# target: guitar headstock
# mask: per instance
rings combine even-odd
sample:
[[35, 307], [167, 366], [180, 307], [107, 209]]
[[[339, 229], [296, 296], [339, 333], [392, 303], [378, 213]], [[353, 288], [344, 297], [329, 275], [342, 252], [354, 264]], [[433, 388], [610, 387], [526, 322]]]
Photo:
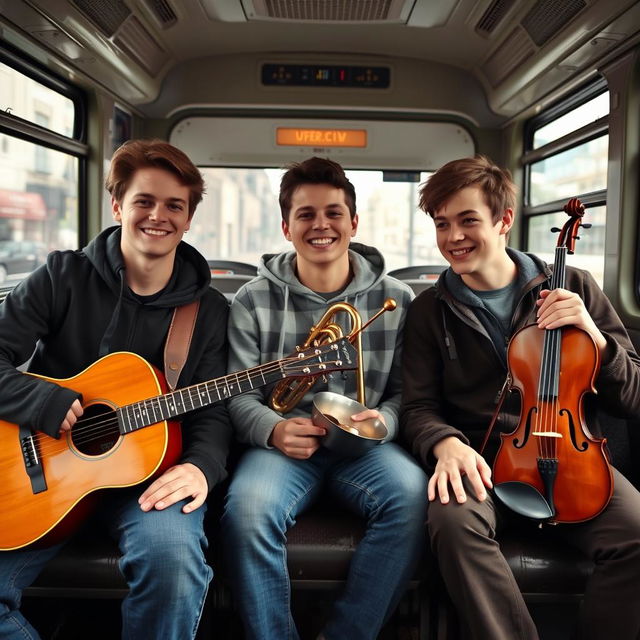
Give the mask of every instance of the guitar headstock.
[[282, 365], [287, 377], [302, 377], [320, 375], [336, 371], [358, 369], [357, 351], [346, 337], [335, 341], [317, 346], [310, 347], [287, 358]]
[[585, 224], [582, 222], [585, 212], [585, 208], [581, 201], [577, 198], [571, 198], [564, 207], [564, 210], [570, 218], [563, 226], [562, 229], [553, 228], [552, 231], [559, 231], [560, 233], [557, 243], [557, 247], [566, 247], [567, 253], [574, 254], [576, 240], [580, 239], [578, 233], [579, 227], [590, 228], [592, 224]]

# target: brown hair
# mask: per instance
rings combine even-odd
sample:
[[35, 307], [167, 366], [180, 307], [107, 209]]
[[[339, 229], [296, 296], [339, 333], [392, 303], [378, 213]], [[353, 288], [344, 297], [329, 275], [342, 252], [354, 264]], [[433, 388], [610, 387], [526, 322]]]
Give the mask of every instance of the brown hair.
[[419, 207], [433, 217], [438, 210], [457, 192], [464, 188], [471, 186], [478, 186], [483, 192], [486, 204], [491, 209], [494, 224], [502, 217], [504, 211], [509, 208], [515, 209], [516, 199], [516, 186], [512, 179], [510, 172], [495, 165], [488, 157], [479, 154], [474, 157], [463, 158], [449, 162], [439, 169], [420, 186]]
[[121, 202], [135, 172], [139, 169], [153, 167], [163, 169], [175, 175], [181, 184], [189, 188], [189, 219], [193, 214], [197, 206], [201, 202], [205, 188], [203, 178], [200, 172], [186, 155], [179, 149], [160, 139], [150, 140], [131, 140], [126, 142], [115, 151], [105, 183], [106, 189], [117, 202]]
[[345, 194], [345, 202], [349, 210], [352, 221], [356, 214], [356, 199], [355, 188], [346, 176], [344, 170], [340, 164], [325, 158], [312, 157], [300, 163], [294, 163], [287, 166], [287, 171], [282, 177], [280, 186], [279, 202], [283, 221], [288, 224], [289, 216], [293, 194], [298, 187], [304, 184], [325, 184], [343, 190]]

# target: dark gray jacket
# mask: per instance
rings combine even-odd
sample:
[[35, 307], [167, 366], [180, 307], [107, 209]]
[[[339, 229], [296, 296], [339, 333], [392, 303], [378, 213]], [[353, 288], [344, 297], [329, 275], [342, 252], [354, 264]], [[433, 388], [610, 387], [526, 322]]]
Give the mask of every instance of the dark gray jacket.
[[[447, 270], [441, 276], [436, 285], [420, 294], [409, 307], [405, 329], [403, 367], [403, 397], [401, 415], [401, 436], [426, 466], [433, 467], [432, 447], [445, 437], [455, 436], [477, 449], [488, 427], [507, 373], [504, 357], [506, 342], [497, 343], [470, 305], [453, 296], [448, 285]], [[607, 340], [607, 347], [596, 382], [598, 404], [610, 414], [621, 417], [637, 416], [640, 409], [640, 359], [636, 353], [620, 319], [609, 301], [588, 272], [567, 267], [565, 288], [579, 294], [594, 321]], [[511, 336], [520, 328], [535, 321], [536, 302], [541, 288], [549, 288], [551, 268], [536, 257], [527, 254], [537, 267], [537, 273], [522, 283], [511, 327]], [[490, 462], [497, 451], [498, 431], [513, 431], [519, 415], [519, 400], [514, 392], [507, 400], [485, 456]], [[590, 417], [595, 406], [593, 397], [588, 404]], [[512, 256], [518, 263], [518, 252], [510, 251]]]

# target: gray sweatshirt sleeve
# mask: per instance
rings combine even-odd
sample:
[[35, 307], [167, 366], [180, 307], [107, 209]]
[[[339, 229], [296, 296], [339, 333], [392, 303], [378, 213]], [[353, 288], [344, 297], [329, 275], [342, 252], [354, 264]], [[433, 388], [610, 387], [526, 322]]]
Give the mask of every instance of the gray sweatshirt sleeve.
[[402, 357], [403, 333], [407, 310], [413, 296], [412, 292], [405, 292], [401, 290], [394, 293], [394, 297], [398, 306], [394, 312], [395, 316], [393, 319], [396, 330], [387, 336], [387, 340], [393, 340], [393, 353], [387, 383], [380, 402], [377, 408], [384, 417], [388, 431], [385, 441], [395, 440], [398, 434], [400, 404], [401, 406], [402, 378]]
[[[228, 406], [236, 436], [239, 441], [247, 444], [269, 448], [268, 440], [276, 423], [282, 420], [282, 416], [268, 407], [266, 394], [263, 388], [259, 388], [228, 400]], [[245, 298], [238, 299], [237, 295], [231, 306], [228, 329], [229, 349], [229, 372], [247, 369], [261, 364], [259, 328], [254, 315], [245, 306]]]

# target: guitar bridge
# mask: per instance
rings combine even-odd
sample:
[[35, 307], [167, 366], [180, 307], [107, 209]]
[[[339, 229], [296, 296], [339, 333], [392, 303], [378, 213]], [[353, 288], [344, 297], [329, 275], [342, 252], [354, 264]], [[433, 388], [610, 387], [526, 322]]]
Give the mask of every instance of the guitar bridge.
[[30, 479], [33, 493], [36, 494], [48, 490], [39, 452], [37, 438], [28, 427], [19, 426], [19, 431], [20, 445], [26, 472]]

